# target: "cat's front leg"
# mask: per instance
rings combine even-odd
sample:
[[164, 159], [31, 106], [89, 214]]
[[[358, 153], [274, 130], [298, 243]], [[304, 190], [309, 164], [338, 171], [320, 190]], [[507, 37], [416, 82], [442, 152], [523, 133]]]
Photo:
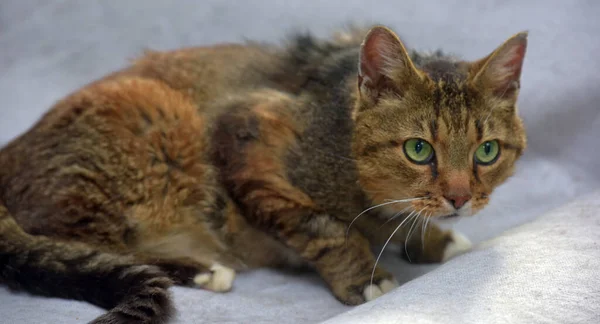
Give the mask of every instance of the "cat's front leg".
[[[255, 223], [261, 224], [264, 229], [272, 233], [287, 246], [298, 253], [305, 260], [314, 267], [330, 288], [334, 295], [342, 302], [349, 305], [357, 305], [376, 298], [399, 286], [392, 274], [380, 267], [375, 265], [375, 259], [370, 249], [368, 240], [356, 231], [351, 231], [346, 238], [346, 225], [330, 215], [301, 207], [289, 209], [293, 201], [284, 201], [277, 199], [262, 199]], [[276, 205], [282, 207], [273, 209]]]
[[472, 244], [469, 239], [460, 233], [454, 230], [444, 230], [435, 224], [428, 224], [427, 228], [413, 231], [402, 237], [397, 237], [395, 241], [404, 245], [400, 254], [402, 258], [412, 263], [439, 263], [444, 262], [456, 256], [464, 253], [468, 251], [472, 248]]
[[283, 225], [284, 228], [289, 226], [290, 230], [283, 230], [279, 234], [288, 245], [300, 253], [303, 258], [313, 265], [330, 287], [336, 297], [345, 304], [356, 305], [376, 298], [398, 286], [398, 284], [391, 274], [379, 266], [375, 267], [375, 259], [370, 249], [368, 240], [356, 231], [351, 231], [347, 238], [345, 224], [326, 214], [313, 213], [303, 217], [298, 217], [303, 221], [298, 223], [292, 222], [288, 225]]
[[[338, 300], [349, 305], [357, 305], [376, 298], [399, 286], [392, 274], [375, 264], [375, 259], [368, 240], [356, 230], [352, 230], [347, 234], [347, 224], [315, 207], [309, 198], [286, 181], [271, 177], [269, 173], [253, 172], [247, 173], [248, 181], [240, 181], [236, 194], [249, 221], [273, 236], [296, 253], [309, 264], [313, 266], [324, 280]], [[279, 181], [269, 182], [271, 178]]]
[[397, 285], [391, 274], [375, 265], [375, 259], [368, 242], [358, 231], [353, 231], [346, 237], [346, 223], [329, 214], [317, 205], [308, 194], [293, 185], [287, 176], [289, 154], [300, 154], [295, 150], [301, 127], [296, 124], [294, 118], [286, 114], [286, 106], [293, 104], [288, 97], [275, 93], [255, 93], [237, 107], [233, 105], [229, 112], [217, 118], [214, 135], [215, 141], [215, 161], [219, 168], [223, 185], [238, 204], [242, 213], [248, 222], [274, 237], [314, 267], [329, 286], [336, 297], [344, 303], [354, 305], [373, 299], [390, 290]]
[[470, 240], [460, 233], [454, 230], [444, 230], [430, 219], [407, 218], [410, 214], [408, 216], [400, 217], [390, 220], [386, 220], [379, 217], [366, 217], [360, 218], [353, 224], [368, 238], [372, 245], [381, 248], [387, 243], [400, 246], [400, 257], [411, 263], [439, 263], [444, 262], [455, 256], [469, 251], [472, 247]]

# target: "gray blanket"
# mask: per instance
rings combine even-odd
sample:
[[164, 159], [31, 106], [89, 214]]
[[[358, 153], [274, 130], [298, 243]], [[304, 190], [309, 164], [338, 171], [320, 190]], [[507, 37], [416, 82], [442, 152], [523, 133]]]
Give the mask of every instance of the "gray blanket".
[[[54, 101], [90, 81], [124, 65], [146, 48], [163, 49], [248, 39], [278, 41], [294, 29], [309, 29], [321, 36], [350, 21], [391, 25], [412, 48], [431, 49], [442, 47], [472, 60], [487, 54], [509, 36], [523, 29], [530, 30], [529, 45], [523, 72], [520, 110], [529, 133], [529, 147], [514, 177], [494, 193], [489, 209], [455, 226], [481, 245], [474, 251], [439, 267], [408, 266], [388, 254], [384, 261], [406, 284], [376, 301], [354, 308], [339, 305], [318, 277], [262, 270], [240, 275], [231, 293], [222, 295], [181, 287], [173, 289], [181, 323], [312, 323], [328, 320], [335, 323], [600, 323], [600, 283], [597, 270], [600, 266], [600, 193], [583, 196], [600, 188], [600, 64], [597, 59], [600, 48], [600, 2], [547, 0], [459, 1], [426, 0], [369, 2], [354, 0], [307, 1], [295, 0], [282, 1], [266, 0], [250, 2], [219, 0], [190, 1], [94, 0], [0, 1], [0, 143], [4, 143], [29, 127]], [[11, 293], [0, 287], [0, 323], [84, 323], [103, 311], [86, 303]]]

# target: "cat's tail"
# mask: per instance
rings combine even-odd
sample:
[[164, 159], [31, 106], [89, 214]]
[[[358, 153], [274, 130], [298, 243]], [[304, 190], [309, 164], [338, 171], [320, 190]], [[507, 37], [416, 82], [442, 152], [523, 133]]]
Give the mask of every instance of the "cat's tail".
[[46, 237], [29, 235], [18, 226], [5, 207], [0, 202], [0, 282], [14, 289], [24, 290], [34, 294], [63, 298], [83, 300], [110, 310], [90, 323], [97, 324], [138, 323], [166, 323], [174, 312], [168, 289], [173, 283], [158, 267], [137, 264], [131, 259], [122, 256], [96, 251], [86, 245], [78, 243], [65, 243], [52, 240]]

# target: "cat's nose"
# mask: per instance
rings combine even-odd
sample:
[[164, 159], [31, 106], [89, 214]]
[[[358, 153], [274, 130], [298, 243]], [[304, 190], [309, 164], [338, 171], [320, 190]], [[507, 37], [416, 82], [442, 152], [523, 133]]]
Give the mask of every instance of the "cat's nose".
[[446, 200], [452, 204], [452, 205], [455, 209], [459, 209], [463, 206], [471, 199], [471, 195], [470, 194], [467, 194], [463, 195], [446, 195], [444, 196]]
[[444, 198], [457, 210], [464, 206], [471, 198], [470, 181], [470, 175], [468, 171], [464, 170], [458, 171], [451, 172], [447, 175], [446, 180], [446, 186], [444, 194]]

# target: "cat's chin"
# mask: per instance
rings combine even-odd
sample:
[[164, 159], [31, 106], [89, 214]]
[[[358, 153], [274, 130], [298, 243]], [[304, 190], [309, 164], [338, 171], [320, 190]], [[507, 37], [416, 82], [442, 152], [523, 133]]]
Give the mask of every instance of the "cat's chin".
[[461, 220], [465, 218], [473, 215], [473, 210], [472, 210], [469, 205], [468, 208], [461, 209], [461, 210], [448, 213], [444, 215], [432, 217], [432, 221], [439, 225], [453, 225], [457, 223]]
[[449, 214], [440, 216], [432, 217], [432, 221], [436, 224], [442, 226], [442, 227], [451, 226], [457, 223], [465, 216], [461, 213], [456, 212]]
[[455, 218], [459, 218], [461, 215], [458, 214], [460, 213], [454, 213], [446, 215], [437, 217], [441, 220], [450, 220]]

